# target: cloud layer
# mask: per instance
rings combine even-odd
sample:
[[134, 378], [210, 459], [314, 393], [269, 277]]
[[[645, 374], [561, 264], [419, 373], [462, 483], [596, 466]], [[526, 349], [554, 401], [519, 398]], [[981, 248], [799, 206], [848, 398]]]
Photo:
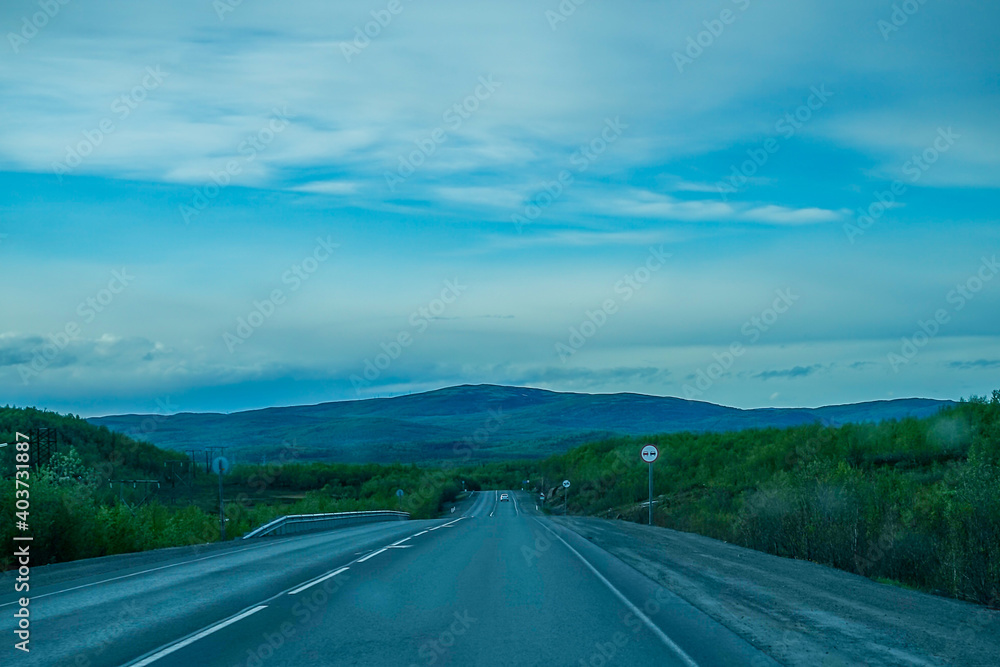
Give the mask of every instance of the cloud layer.
[[[1000, 161], [993, 9], [974, 2], [925, 3], [902, 23], [890, 2], [589, 2], [576, 6], [520, 0], [485, 6], [451, 2], [373, 2], [181, 3], [152, 7], [120, 2], [68, 3], [36, 30], [34, 2], [7, 3], [1, 11], [0, 86], [6, 100], [0, 146], [0, 258], [9, 277], [0, 305], [0, 389], [10, 401], [86, 412], [141, 410], [169, 392], [187, 409], [230, 409], [395, 393], [461, 382], [525, 383], [558, 389], [690, 395], [740, 406], [818, 404], [917, 394], [952, 398], [987, 391], [996, 347], [1000, 280], [985, 277], [1000, 240], [995, 218]], [[136, 280], [106, 299], [113, 272], [125, 266]], [[25, 372], [52, 344], [59, 349], [39, 372]], [[321, 237], [340, 244], [325, 260], [314, 254]], [[671, 258], [653, 270], [647, 261], [660, 246]], [[948, 317], [931, 336], [926, 326], [942, 308]], [[76, 332], [63, 347], [52, 342], [72, 324]], [[691, 384], [701, 371], [711, 381], [706, 389]], [[468, 286], [447, 296], [447, 280]], [[746, 350], [724, 364], [736, 343]]]

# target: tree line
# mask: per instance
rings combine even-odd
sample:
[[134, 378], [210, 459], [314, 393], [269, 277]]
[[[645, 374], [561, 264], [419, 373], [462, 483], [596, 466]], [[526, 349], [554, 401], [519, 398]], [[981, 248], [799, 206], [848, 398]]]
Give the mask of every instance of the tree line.
[[[887, 580], [971, 601], [1000, 606], [1000, 390], [988, 398], [974, 396], [929, 418], [842, 425], [812, 425], [781, 429], [756, 429], [730, 433], [681, 433], [640, 438], [620, 438], [589, 444], [540, 462], [540, 471], [547, 479], [571, 478], [573, 485], [568, 495], [570, 512], [647, 522], [648, 467], [638, 459], [642, 443], [656, 443], [661, 453], [655, 465], [654, 524], [704, 535], [777, 555], [817, 562], [875, 579]], [[562, 489], [556, 485], [557, 499], [563, 501]]]
[[[281, 515], [376, 509], [402, 509], [416, 518], [432, 518], [470, 489], [518, 489], [527, 478], [533, 490], [556, 494], [543, 503], [548, 508], [566, 501], [559, 480], [571, 479], [568, 512], [646, 522], [647, 466], [637, 456], [642, 444], [655, 443], [662, 453], [655, 465], [655, 525], [701, 534], [785, 557], [805, 559], [874, 578], [994, 606], [1000, 601], [1000, 390], [990, 398], [974, 396], [927, 418], [841, 425], [825, 424], [719, 433], [680, 433], [606, 439], [540, 460], [492, 462], [445, 461], [438, 465], [306, 463], [284, 456], [267, 465], [237, 465], [227, 479], [227, 535], [236, 537]], [[219, 524], [211, 493], [212, 476], [201, 475], [208, 501], [200, 504], [171, 506], [156, 502], [135, 508], [121, 502], [107, 485], [109, 476], [162, 476], [165, 463], [179, 455], [72, 417], [30, 409], [0, 408], [0, 441], [13, 442], [14, 431], [36, 426], [57, 427], [64, 446], [46, 467], [31, 477], [31, 522], [38, 564], [219, 540]], [[5, 482], [0, 490], [0, 540], [9, 541], [14, 530], [14, 484]], [[11, 477], [10, 456], [0, 460], [0, 474]], [[10, 556], [0, 556], [4, 569], [11, 566]]]

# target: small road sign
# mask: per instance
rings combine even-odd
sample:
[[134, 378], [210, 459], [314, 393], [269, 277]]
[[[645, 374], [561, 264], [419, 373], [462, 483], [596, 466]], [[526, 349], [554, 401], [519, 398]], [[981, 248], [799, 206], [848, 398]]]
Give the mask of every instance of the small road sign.
[[397, 497], [401, 497], [400, 498], [404, 496], [404, 492], [402, 489], [398, 489], [396, 493]]
[[568, 488], [572, 485], [571, 484], [569, 480], [565, 480], [561, 483], [564, 488]]
[[641, 452], [641, 456], [643, 461], [651, 464], [657, 459], [659, 453], [657, 448], [654, 445], [648, 444], [642, 448]]
[[215, 474], [222, 475], [228, 474], [231, 468], [231, 465], [227, 458], [219, 456], [212, 460], [211, 469]]

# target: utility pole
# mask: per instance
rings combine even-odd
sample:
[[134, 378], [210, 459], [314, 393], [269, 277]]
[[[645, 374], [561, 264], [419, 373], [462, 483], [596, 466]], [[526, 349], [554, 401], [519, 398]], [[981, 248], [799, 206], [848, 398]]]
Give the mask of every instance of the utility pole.
[[[160, 486], [159, 480], [113, 480], [109, 479], [109, 488], [113, 488], [116, 483], [118, 486], [118, 491], [119, 501], [129, 509], [131, 513], [135, 516], [135, 510], [145, 504]], [[142, 497], [133, 505], [130, 501], [126, 499], [125, 488], [130, 484], [134, 490], [138, 490], [141, 485], [142, 489]]]
[[219, 485], [219, 502], [220, 524], [221, 541], [226, 541], [226, 534], [225, 517], [223, 493], [223, 480], [222, 471], [220, 470], [218, 475]]
[[225, 524], [226, 520], [224, 507], [223, 488], [223, 475], [229, 472], [230, 464], [228, 460], [223, 456], [219, 456], [213, 460], [211, 466], [213, 471], [218, 475], [219, 493], [219, 508], [220, 530], [221, 541], [226, 541], [226, 528]]
[[196, 455], [200, 450], [191, 449], [184, 452], [189, 456], [188, 472], [189, 478], [189, 504], [194, 505], [194, 479], [197, 467], [196, 460]]

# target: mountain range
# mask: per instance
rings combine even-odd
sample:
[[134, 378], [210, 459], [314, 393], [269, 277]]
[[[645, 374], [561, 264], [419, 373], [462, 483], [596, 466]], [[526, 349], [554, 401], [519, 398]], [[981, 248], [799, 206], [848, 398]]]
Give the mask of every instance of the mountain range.
[[584, 442], [621, 435], [637, 436], [680, 431], [734, 431], [750, 428], [783, 427], [820, 422], [831, 425], [930, 416], [953, 401], [912, 398], [810, 408], [776, 408], [738, 409], [705, 402], [630, 393], [604, 394], [565, 393], [531, 388], [488, 385], [464, 385], [404, 396], [331, 402], [305, 406], [277, 407], [231, 413], [180, 413], [168, 416], [134, 414], [97, 417], [87, 421], [179, 451], [224, 445], [233, 461], [257, 462], [275, 457], [348, 462], [432, 462], [458, 458], [485, 459], [535, 458], [558, 453]]

